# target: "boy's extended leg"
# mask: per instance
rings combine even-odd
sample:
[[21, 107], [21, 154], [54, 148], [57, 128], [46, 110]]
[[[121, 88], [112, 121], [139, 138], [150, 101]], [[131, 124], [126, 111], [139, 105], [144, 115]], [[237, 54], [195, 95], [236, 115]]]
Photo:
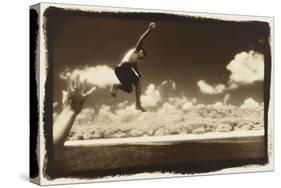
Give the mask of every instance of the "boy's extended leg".
[[142, 107], [141, 102], [141, 96], [142, 84], [140, 79], [135, 86], [136, 102], [136, 110], [139, 110], [143, 112], [146, 112], [146, 110]]

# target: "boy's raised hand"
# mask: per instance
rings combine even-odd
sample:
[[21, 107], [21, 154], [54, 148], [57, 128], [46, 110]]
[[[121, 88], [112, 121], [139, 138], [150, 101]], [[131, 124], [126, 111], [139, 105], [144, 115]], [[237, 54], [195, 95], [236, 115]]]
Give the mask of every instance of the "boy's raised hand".
[[76, 114], [80, 113], [85, 101], [90, 94], [93, 93], [94, 90], [96, 90], [96, 87], [92, 87], [90, 90], [86, 91], [87, 84], [87, 80], [86, 80], [82, 83], [81, 84], [79, 74], [74, 81], [73, 79], [72, 81], [70, 74], [68, 74], [67, 77], [66, 86], [67, 84], [67, 91], [63, 91], [63, 99], [62, 104], [63, 102], [63, 108], [69, 108], [74, 111], [75, 115]]
[[149, 26], [149, 29], [152, 30], [156, 27], [156, 24], [153, 22], [151, 22]]

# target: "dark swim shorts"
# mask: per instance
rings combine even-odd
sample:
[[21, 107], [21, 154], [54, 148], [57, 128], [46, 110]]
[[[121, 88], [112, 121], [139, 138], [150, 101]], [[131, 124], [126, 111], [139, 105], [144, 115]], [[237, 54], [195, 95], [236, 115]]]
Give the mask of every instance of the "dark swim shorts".
[[121, 84], [121, 89], [127, 92], [132, 92], [133, 88], [132, 85], [137, 85], [138, 81], [139, 83], [139, 78], [137, 74], [132, 69], [134, 68], [129, 64], [131, 63], [124, 63], [119, 66], [115, 68], [115, 73]]

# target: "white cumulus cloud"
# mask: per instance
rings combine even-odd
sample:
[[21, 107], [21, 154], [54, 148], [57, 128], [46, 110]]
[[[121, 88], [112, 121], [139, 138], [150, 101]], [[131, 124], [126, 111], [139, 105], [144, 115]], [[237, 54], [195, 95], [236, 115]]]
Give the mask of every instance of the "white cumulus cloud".
[[144, 107], [150, 107], [154, 106], [161, 101], [161, 97], [160, 92], [156, 87], [154, 84], [150, 84], [147, 88], [142, 96], [141, 95], [141, 100]]
[[228, 84], [223, 84], [211, 85], [207, 83], [203, 80], [198, 80], [197, 84], [200, 89], [200, 91], [206, 94], [219, 94], [229, 90], [237, 89], [238, 88], [242, 85], [252, 84], [256, 82], [257, 81], [263, 81], [264, 77], [264, 56], [261, 54], [251, 50], [252, 51], [246, 52], [241, 52], [235, 55], [234, 59], [230, 61], [230, 62], [226, 67], [226, 69], [230, 71], [230, 75], [227, 81]]
[[223, 106], [223, 103], [219, 101], [214, 104], [212, 105], [215, 107], [219, 107]]
[[167, 88], [174, 90], [176, 90], [176, 83], [172, 80], [166, 80], [162, 82], [161, 82], [160, 86], [162, 89]]
[[226, 68], [231, 72], [230, 79], [231, 82], [243, 84], [249, 84], [253, 83], [257, 81], [262, 81], [264, 78], [264, 57], [263, 55], [253, 51], [249, 51], [248, 53], [246, 52], [242, 52], [236, 55], [232, 61], [228, 64]]
[[[131, 103], [127, 101], [124, 101], [114, 106], [110, 106], [105, 104], [100, 107], [97, 111], [90, 113], [83, 113], [83, 115], [91, 115], [91, 117], [94, 112], [96, 118], [93, 120], [94, 124], [107, 124], [109, 127], [120, 126], [130, 123], [132, 127], [136, 127], [142, 125], [149, 125], [148, 121], [149, 122], [154, 123], [159, 123], [159, 127], [163, 122], [170, 121], [170, 117], [165, 119], [163, 115], [166, 114], [173, 114], [176, 116], [195, 107], [195, 104], [198, 100], [195, 98], [189, 100], [187, 97], [183, 96], [178, 97], [173, 95], [164, 100], [163, 99], [160, 92], [160, 85], [150, 84], [145, 89], [144, 93], [141, 98], [143, 106], [149, 110], [144, 113], [140, 111], [135, 109], [135, 105], [134, 102]], [[172, 84], [170, 89], [173, 89]], [[84, 119], [89, 119], [88, 117]]]
[[114, 83], [118, 83], [119, 82], [117, 77], [116, 77], [113, 69], [105, 65], [100, 65], [96, 66], [87, 66], [83, 68], [79, 68], [71, 70], [69, 69], [65, 69], [60, 75], [60, 76], [62, 79], [66, 79], [66, 74], [69, 73], [70, 73], [72, 79], [75, 79], [77, 76], [78, 75], [80, 76], [80, 80], [83, 81], [86, 79], [88, 83], [94, 86], [96, 86], [100, 88], [104, 88], [108, 86], [110, 86]]
[[224, 92], [225, 88], [226, 88], [224, 84], [218, 84], [214, 86], [210, 85], [203, 80], [199, 80], [197, 83], [198, 87], [199, 87], [201, 92], [208, 94], [219, 94]]
[[183, 110], [188, 110], [194, 108], [194, 106], [192, 102], [186, 102], [182, 107]]
[[241, 106], [240, 105], [241, 108], [254, 109], [260, 106], [258, 102], [257, 102], [253, 99], [252, 98], [248, 98], [248, 100], [247, 98]]

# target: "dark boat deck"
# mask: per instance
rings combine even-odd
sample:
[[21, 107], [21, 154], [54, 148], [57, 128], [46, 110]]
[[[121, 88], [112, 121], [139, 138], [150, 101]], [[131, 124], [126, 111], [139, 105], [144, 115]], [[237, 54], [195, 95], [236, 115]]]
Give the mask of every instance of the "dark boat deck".
[[115, 175], [134, 174], [144, 172], [158, 172], [193, 173], [207, 172], [214, 171], [229, 167], [243, 166], [249, 164], [262, 164], [266, 163], [266, 154], [264, 140], [263, 136], [255, 137], [232, 138], [192, 141], [179, 141], [164, 145], [142, 145], [126, 144], [110, 146], [67, 146], [65, 150], [56, 163], [56, 172], [57, 176], [73, 176], [100, 177], [108, 175]]

